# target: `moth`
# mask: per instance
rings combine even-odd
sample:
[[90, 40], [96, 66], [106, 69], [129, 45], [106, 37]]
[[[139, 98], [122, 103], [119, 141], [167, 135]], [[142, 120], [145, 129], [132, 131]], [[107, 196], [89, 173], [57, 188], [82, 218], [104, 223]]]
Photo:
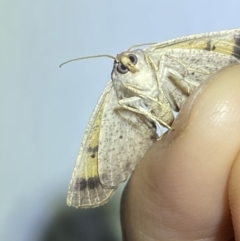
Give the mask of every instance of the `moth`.
[[179, 111], [187, 98], [197, 87], [216, 71], [228, 65], [240, 63], [240, 29], [230, 30], [187, 36], [160, 43], [151, 44], [145, 49], [132, 48], [114, 57], [114, 62], [111, 77], [98, 102], [88, 123], [73, 172], [67, 196], [67, 204], [79, 208], [97, 207], [107, 202], [115, 191], [119, 184], [127, 179], [148, 149], [159, 137], [156, 131], [158, 127], [167, 127], [169, 130], [174, 119], [173, 111]]

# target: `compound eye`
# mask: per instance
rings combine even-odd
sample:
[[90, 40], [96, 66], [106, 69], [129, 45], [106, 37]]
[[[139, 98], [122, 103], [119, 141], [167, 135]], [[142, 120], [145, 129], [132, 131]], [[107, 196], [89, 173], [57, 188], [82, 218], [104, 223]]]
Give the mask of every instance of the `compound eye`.
[[117, 70], [119, 73], [124, 74], [125, 74], [129, 71], [127, 67], [121, 63], [118, 63]]
[[[123, 63], [119, 62], [117, 67], [117, 71], [122, 74], [126, 74], [129, 70], [129, 68], [125, 65]], [[130, 54], [127, 56], [129, 60], [130, 60], [133, 65], [136, 65], [138, 61], [138, 60], [137, 56], [133, 54]], [[130, 62], [129, 63], [130, 65]]]
[[138, 60], [137, 56], [133, 54], [129, 54], [128, 56], [131, 62], [135, 65], [137, 64]]

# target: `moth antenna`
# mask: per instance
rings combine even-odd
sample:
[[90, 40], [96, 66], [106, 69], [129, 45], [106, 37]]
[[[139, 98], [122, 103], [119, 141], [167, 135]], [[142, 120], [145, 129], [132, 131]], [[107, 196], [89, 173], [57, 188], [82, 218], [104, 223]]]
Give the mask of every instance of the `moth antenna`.
[[103, 55], [95, 55], [82, 57], [69, 60], [61, 64], [60, 64], [59, 68], [60, 68], [64, 65], [70, 62], [81, 60], [85, 59], [94, 58], [106, 57], [111, 58], [115, 60], [117, 59], [114, 57], [114, 56], [106, 54], [101, 54]]
[[142, 44], [139, 44], [131, 46], [128, 50], [129, 51], [130, 51], [135, 48], [145, 46], [157, 44], [158, 43], [146, 43]]

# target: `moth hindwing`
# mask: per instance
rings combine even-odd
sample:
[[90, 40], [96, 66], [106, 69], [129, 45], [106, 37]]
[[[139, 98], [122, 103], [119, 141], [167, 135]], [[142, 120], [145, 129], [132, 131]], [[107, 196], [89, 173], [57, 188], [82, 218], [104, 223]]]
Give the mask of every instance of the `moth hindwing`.
[[145, 49], [128, 50], [118, 55], [115, 59], [110, 81], [107, 85], [91, 117], [84, 135], [73, 173], [69, 188], [67, 200], [68, 205], [76, 207], [95, 207], [107, 202], [119, 184], [128, 178], [138, 162], [157, 138], [156, 126], [170, 128], [174, 119], [173, 111], [179, 111], [188, 96], [209, 76], [218, 70], [228, 65], [240, 63], [240, 29], [187, 36], [151, 45]]

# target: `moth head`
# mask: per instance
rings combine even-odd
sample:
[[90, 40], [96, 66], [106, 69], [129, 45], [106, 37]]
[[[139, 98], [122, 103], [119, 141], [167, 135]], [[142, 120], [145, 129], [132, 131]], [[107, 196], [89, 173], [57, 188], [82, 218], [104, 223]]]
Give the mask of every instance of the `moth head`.
[[[152, 80], [156, 80], [155, 79], [155, 74], [152, 67], [147, 58], [145, 51], [141, 49], [136, 49], [138, 50], [127, 51], [120, 54], [115, 58], [113, 69], [111, 74], [111, 78], [115, 86], [121, 88], [122, 85], [127, 84], [133, 85], [141, 89], [143, 88], [146, 89]], [[153, 82], [156, 83], [155, 81]]]
[[113, 68], [112, 73], [112, 79], [117, 78], [121, 78], [121, 76], [124, 78], [129, 75], [134, 75], [136, 76], [142, 69], [142, 63], [144, 60], [144, 51], [140, 49], [136, 50], [130, 51], [127, 51], [117, 55], [115, 59]]
[[154, 63], [148, 54], [148, 53], [141, 49], [136, 49], [138, 50], [127, 51], [117, 55], [113, 68], [112, 72], [111, 77], [116, 94], [118, 99], [121, 100], [131, 98], [135, 98], [136, 101], [143, 103], [147, 106], [150, 105], [154, 105], [155, 103], [152, 104], [152, 98], [156, 99], [159, 94], [159, 92], [156, 69], [154, 67]]

